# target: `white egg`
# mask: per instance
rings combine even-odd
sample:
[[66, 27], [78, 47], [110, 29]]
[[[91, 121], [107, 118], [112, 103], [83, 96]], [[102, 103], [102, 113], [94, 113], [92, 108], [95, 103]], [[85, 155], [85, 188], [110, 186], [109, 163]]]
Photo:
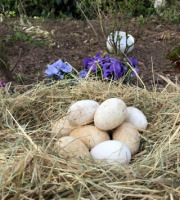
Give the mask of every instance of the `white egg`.
[[95, 146], [90, 152], [91, 155], [94, 160], [101, 163], [102, 164], [106, 163], [111, 164], [127, 164], [130, 162], [131, 158], [131, 153], [129, 149], [126, 145], [119, 141], [114, 140], [110, 140], [101, 143]]
[[125, 121], [130, 123], [136, 127], [136, 128], [141, 129], [146, 129], [147, 127], [148, 122], [147, 121], [146, 116], [138, 109], [134, 107], [130, 106], [131, 107], [127, 107], [127, 116]]
[[119, 126], [126, 118], [127, 112], [127, 108], [125, 102], [118, 98], [110, 98], [103, 102], [97, 109], [94, 116], [94, 122], [96, 127], [102, 130], [111, 130]]
[[134, 48], [134, 39], [129, 33], [127, 36], [127, 33], [122, 31], [116, 31], [114, 34], [112, 33], [108, 36], [106, 44], [109, 51], [112, 52], [113, 52], [114, 48], [114, 45], [116, 45], [117, 50], [122, 52], [123, 53], [124, 53], [128, 44], [129, 48], [127, 52], [128, 53], [130, 53]]
[[83, 125], [88, 124], [94, 121], [94, 116], [95, 112], [99, 105], [96, 101], [90, 100], [81, 100], [79, 101], [78, 101], [72, 105], [71, 106], [68, 110], [67, 113], [67, 118], [69, 122], [73, 125]]

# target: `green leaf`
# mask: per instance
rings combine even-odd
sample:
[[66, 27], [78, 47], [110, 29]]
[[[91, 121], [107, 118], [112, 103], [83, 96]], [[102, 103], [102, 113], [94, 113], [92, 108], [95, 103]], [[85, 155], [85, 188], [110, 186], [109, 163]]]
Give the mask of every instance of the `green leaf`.
[[65, 5], [68, 3], [68, 0], [65, 0], [63, 1]]
[[62, 3], [62, 0], [55, 0], [56, 4], [59, 5]]

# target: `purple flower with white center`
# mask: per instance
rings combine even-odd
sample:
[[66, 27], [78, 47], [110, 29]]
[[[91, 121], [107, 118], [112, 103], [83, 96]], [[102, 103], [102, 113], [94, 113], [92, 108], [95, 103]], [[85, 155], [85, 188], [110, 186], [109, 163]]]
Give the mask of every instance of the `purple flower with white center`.
[[85, 78], [88, 72], [85, 70], [83, 70], [79, 72], [79, 77], [81, 78]]
[[0, 81], [0, 87], [5, 87], [6, 85], [7, 84], [3, 81]]
[[97, 52], [96, 56], [92, 57], [94, 58], [89, 58], [85, 57], [83, 63], [84, 61], [84, 68], [85, 70], [89, 70], [91, 67], [92, 69], [90, 70], [94, 71], [98, 68], [97, 67], [98, 63], [100, 66], [103, 59], [99, 54], [99, 52]]

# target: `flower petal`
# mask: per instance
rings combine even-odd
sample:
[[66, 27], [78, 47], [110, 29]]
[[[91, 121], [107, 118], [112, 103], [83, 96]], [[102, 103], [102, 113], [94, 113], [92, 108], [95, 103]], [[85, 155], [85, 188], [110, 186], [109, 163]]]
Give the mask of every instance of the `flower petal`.
[[58, 69], [59, 70], [60, 70], [63, 64], [63, 61], [60, 59], [51, 65], [54, 65], [52, 66]]
[[97, 67], [98, 64], [101, 65], [103, 59], [99, 54], [99, 50], [96, 55], [97, 56], [95, 56], [92, 58], [86, 58], [88, 57], [84, 58], [83, 62], [84, 64], [84, 68], [85, 70], [89, 70], [91, 67], [93, 72], [94, 71], [98, 68]]
[[88, 72], [85, 70], [83, 70], [79, 72], [79, 77], [81, 78], [85, 78]]
[[[131, 74], [131, 78], [136, 77], [136, 75], [133, 71]], [[137, 67], [133, 69], [137, 72], [138, 75], [139, 73], [140, 72], [138, 68]]]
[[107, 78], [112, 74], [107, 70], [106, 69], [103, 73], [103, 77], [106, 78]]
[[135, 67], [137, 67], [138, 63], [139, 62], [135, 59], [131, 57], [128, 58], [128, 59], [132, 66], [133, 65]]
[[121, 78], [122, 76], [121, 70], [121, 66], [119, 62], [117, 61], [116, 61], [113, 66], [114, 68], [114, 74], [116, 78]]
[[0, 87], [5, 87], [6, 85], [7, 84], [3, 81], [0, 81]]
[[60, 70], [63, 72], [68, 73], [70, 73], [72, 71], [72, 67], [66, 63], [63, 63], [61, 66]]
[[48, 69], [45, 70], [46, 76], [47, 77], [49, 77], [55, 75], [59, 72], [57, 68], [56, 68], [52, 65], [48, 65]]

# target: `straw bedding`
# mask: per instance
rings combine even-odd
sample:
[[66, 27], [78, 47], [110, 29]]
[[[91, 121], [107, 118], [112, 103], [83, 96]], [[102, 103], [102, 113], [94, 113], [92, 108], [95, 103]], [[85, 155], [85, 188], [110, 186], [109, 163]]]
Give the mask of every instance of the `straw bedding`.
[[[42, 83], [32, 86], [17, 87], [13, 89], [0, 89], [0, 143], [0, 199], [77, 199], [81, 200], [110, 199], [165, 199], [170, 200], [180, 199], [180, 86], [168, 83], [166, 88], [158, 91], [148, 91], [138, 87], [97, 81], [85, 80], [79, 83], [65, 80], [51, 85], [47, 85]], [[58, 152], [53, 146], [55, 139], [51, 137], [51, 131], [50, 126], [51, 122], [65, 115], [68, 108], [75, 101], [85, 99], [91, 99], [100, 102], [113, 97], [118, 97], [125, 101], [128, 107], [132, 105], [140, 109], [147, 117], [149, 123], [147, 130], [141, 133], [141, 143], [139, 151], [133, 158], [128, 166], [110, 166], [102, 167], [89, 159], [74, 159], [65, 152]]]

